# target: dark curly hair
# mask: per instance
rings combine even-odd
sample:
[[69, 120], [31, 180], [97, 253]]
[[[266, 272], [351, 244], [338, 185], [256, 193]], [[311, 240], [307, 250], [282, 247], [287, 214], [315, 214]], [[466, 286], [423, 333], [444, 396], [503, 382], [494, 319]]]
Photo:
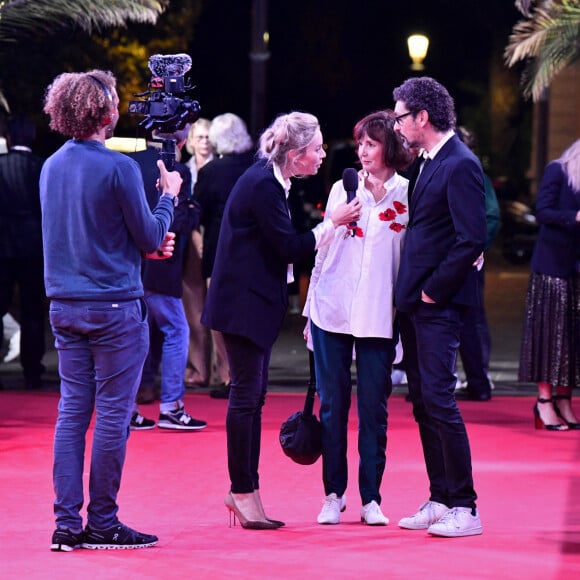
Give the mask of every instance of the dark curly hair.
[[413, 77], [408, 79], [401, 85], [393, 90], [393, 97], [395, 101], [400, 101], [404, 102], [407, 109], [414, 114], [418, 113], [422, 110], [426, 110], [428, 114], [430, 123], [437, 131], [444, 132], [453, 129], [456, 124], [456, 116], [454, 102], [452, 98], [445, 87], [430, 77]]
[[80, 139], [86, 138], [94, 134], [103, 125], [103, 119], [113, 111], [118, 106], [113, 101], [112, 94], [116, 86], [116, 79], [110, 71], [93, 70], [86, 73], [64, 73], [56, 77], [52, 83], [47, 89], [44, 104], [44, 112], [50, 116], [50, 128], [65, 136]]
[[370, 114], [358, 121], [353, 130], [353, 136], [354, 140], [357, 144], [366, 135], [375, 141], [380, 142], [383, 146], [383, 160], [386, 166], [398, 170], [403, 169], [408, 166], [411, 160], [411, 156], [403, 144], [399, 134], [394, 131], [395, 117], [395, 113], [391, 110], [381, 110]]

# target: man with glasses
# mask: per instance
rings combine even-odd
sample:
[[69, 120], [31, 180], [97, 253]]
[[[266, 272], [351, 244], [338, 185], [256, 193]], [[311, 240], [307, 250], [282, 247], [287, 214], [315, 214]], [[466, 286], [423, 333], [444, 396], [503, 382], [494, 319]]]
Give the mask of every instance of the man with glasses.
[[470, 448], [466, 429], [455, 399], [455, 363], [463, 317], [468, 307], [478, 305], [480, 298], [476, 261], [483, 251], [486, 239], [485, 202], [483, 170], [477, 158], [455, 133], [456, 118], [453, 101], [445, 87], [429, 77], [413, 77], [394, 90], [396, 120], [395, 127], [410, 148], [423, 149], [423, 161], [409, 183], [409, 224], [395, 291], [395, 303], [402, 316], [404, 347], [407, 364], [415, 371], [416, 380], [409, 379], [409, 393], [415, 419], [418, 424], [430, 485], [430, 497], [414, 515], [400, 519], [399, 526], [408, 529], [425, 529], [434, 536], [457, 537], [482, 534], [482, 527], [475, 502], [477, 498], [473, 484]]

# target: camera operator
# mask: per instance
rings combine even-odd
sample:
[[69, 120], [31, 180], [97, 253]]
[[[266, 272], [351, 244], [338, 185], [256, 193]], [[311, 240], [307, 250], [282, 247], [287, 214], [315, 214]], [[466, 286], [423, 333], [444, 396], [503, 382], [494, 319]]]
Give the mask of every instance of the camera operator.
[[[142, 548], [156, 545], [158, 537], [133, 530], [119, 522], [117, 499], [125, 456], [131, 414], [149, 342], [148, 324], [141, 275], [141, 257], [170, 257], [173, 252], [173, 234], [168, 233], [174, 210], [173, 198], [179, 193], [182, 179], [177, 172], [168, 172], [162, 162], [158, 161], [160, 200], [152, 212], [147, 202], [139, 165], [129, 157], [105, 148], [105, 140], [112, 136], [119, 117], [115, 77], [109, 72], [94, 70], [87, 73], [63, 73], [55, 79], [46, 93], [44, 112], [50, 116], [50, 127], [70, 139], [44, 163], [40, 179], [46, 292], [51, 301], [50, 320], [59, 357], [60, 397], [54, 444], [53, 480], [56, 497], [54, 508], [57, 527], [52, 537], [51, 550], [72, 552], [75, 548], [104, 549]], [[87, 431], [94, 410], [96, 414], [92, 447], [86, 527], [84, 531], [80, 509], [83, 504], [83, 469]]]

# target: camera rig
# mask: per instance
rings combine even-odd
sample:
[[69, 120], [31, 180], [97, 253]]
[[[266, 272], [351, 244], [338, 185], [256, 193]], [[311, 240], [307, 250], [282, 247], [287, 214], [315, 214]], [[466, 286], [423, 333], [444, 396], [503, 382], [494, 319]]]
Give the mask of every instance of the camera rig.
[[[198, 101], [192, 99], [188, 94], [194, 87], [186, 83], [185, 74], [190, 70], [192, 61], [190, 56], [184, 53], [172, 55], [153, 55], [149, 58], [148, 65], [152, 75], [147, 91], [134, 95], [142, 100], [130, 100], [128, 113], [145, 116], [139, 124], [147, 131], [152, 133], [171, 134], [182, 129], [189, 123], [193, 123], [199, 118], [201, 109]], [[161, 157], [169, 171], [174, 169], [176, 140], [170, 137], [158, 139], [154, 137], [154, 141], [162, 142]]]

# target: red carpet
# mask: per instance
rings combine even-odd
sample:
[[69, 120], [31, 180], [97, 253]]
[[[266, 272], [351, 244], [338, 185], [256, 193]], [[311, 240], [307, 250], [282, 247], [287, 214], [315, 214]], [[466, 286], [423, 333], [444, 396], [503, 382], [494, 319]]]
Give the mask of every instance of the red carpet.
[[[320, 462], [308, 467], [296, 465], [283, 455], [277, 440], [279, 424], [302, 405], [302, 394], [270, 394], [265, 408], [261, 473], [263, 501], [269, 516], [287, 521], [286, 527], [275, 531], [254, 531], [228, 526], [228, 514], [222, 501], [228, 489], [224, 428], [226, 401], [210, 399], [206, 393], [186, 395], [187, 409], [210, 424], [205, 431], [189, 433], [154, 431], [132, 432], [119, 502], [122, 522], [160, 537], [157, 548], [127, 551], [100, 551], [78, 550], [72, 553], [53, 553], [48, 549], [53, 528], [51, 468], [52, 440], [58, 393], [0, 392], [0, 575], [1, 579], [154, 578], [158, 579], [301, 578], [317, 575], [321, 578], [538, 579], [546, 580], [580, 576], [580, 432], [553, 433], [533, 430], [531, 397], [497, 397], [488, 403], [461, 402], [471, 441], [475, 478], [484, 535], [454, 539], [434, 538], [423, 532], [398, 529], [398, 519], [413, 512], [427, 497], [427, 484], [417, 430], [408, 405], [400, 395], [391, 397], [387, 469], [382, 486], [383, 512], [392, 520], [388, 527], [369, 527], [359, 524], [360, 499], [357, 490], [356, 413], [353, 407], [349, 433], [350, 483], [341, 526], [320, 526], [315, 522], [323, 497]], [[143, 413], [154, 419], [158, 406], [143, 406]]]

